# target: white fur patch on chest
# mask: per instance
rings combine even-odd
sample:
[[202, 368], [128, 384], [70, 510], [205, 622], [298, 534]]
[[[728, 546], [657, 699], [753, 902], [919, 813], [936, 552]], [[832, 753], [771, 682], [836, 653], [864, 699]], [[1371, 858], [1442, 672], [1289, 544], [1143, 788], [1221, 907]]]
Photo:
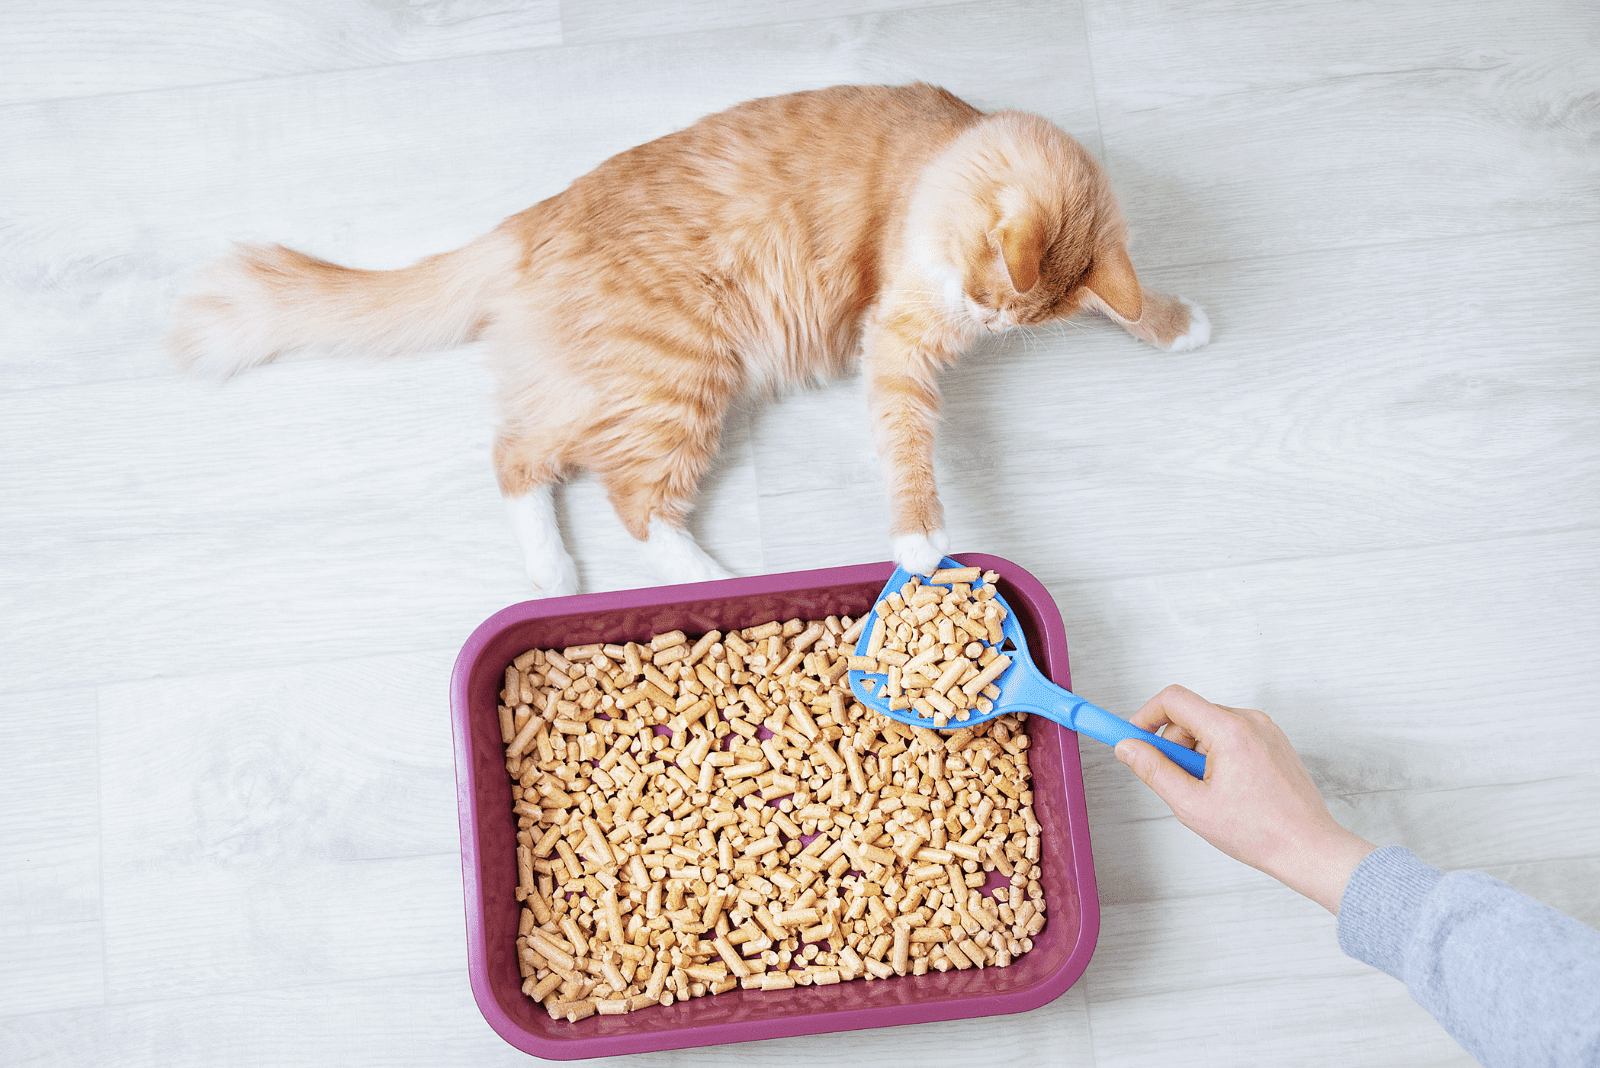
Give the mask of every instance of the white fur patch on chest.
[[931, 238], [925, 234], [915, 234], [909, 242], [909, 263], [931, 291], [941, 300], [943, 309], [948, 313], [967, 316], [968, 312], [960, 271], [935, 251]]

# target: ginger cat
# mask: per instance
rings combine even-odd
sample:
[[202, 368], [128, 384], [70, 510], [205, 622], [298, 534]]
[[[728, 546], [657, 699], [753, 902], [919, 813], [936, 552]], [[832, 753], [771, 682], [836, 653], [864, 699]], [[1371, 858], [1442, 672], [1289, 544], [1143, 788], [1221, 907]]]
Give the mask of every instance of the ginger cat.
[[198, 290], [178, 303], [170, 344], [181, 363], [203, 372], [228, 375], [301, 347], [342, 354], [401, 355], [485, 340], [497, 379], [501, 421], [492, 457], [530, 579], [544, 596], [576, 593], [576, 571], [556, 525], [552, 491], [565, 474], [584, 467], [600, 475], [620, 518], [665, 582], [728, 577], [684, 529], [701, 478], [717, 451], [724, 413], [741, 392], [821, 379], [865, 365], [875, 439], [888, 479], [892, 557], [915, 573], [932, 571], [948, 547], [932, 464], [940, 373], [980, 332], [1034, 325], [1094, 308], [1162, 350], [1192, 349], [1209, 341], [1209, 322], [1197, 306], [1141, 287], [1127, 253], [1125, 225], [1101, 167], [1075, 140], [1040, 117], [1008, 110], [986, 115], [939, 88], [917, 84], [903, 87], [846, 86], [751, 101], [619, 155], [465, 247], [396, 271], [351, 270], [281, 247], [241, 246], [203, 275]]

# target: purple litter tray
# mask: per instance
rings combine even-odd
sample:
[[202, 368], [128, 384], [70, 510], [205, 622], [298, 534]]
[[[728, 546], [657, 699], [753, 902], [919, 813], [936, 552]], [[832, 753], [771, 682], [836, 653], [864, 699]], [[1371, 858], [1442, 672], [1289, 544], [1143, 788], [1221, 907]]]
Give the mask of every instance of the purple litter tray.
[[[514, 950], [520, 907], [516, 899], [515, 828], [496, 705], [506, 664], [528, 649], [647, 640], [653, 634], [680, 629], [692, 635], [779, 620], [858, 614], [869, 610], [895, 565], [887, 562], [783, 574], [524, 602], [500, 611], [476, 628], [457, 657], [450, 685], [471, 986], [485, 1020], [508, 1044], [543, 1059], [580, 1059], [1021, 1012], [1043, 1006], [1065, 992], [1086, 969], [1097, 941], [1099, 910], [1076, 734], [1037, 716], [1029, 721], [1035, 814], [1042, 828], [1041, 863], [1049, 920], [1030, 951], [1008, 967], [976, 969], [777, 991], [739, 990], [617, 1016], [596, 1016], [574, 1023], [553, 1019], [523, 994]], [[1064, 688], [1071, 684], [1062, 619], [1050, 595], [1030, 573], [1003, 558], [964, 553], [957, 560], [998, 572], [1000, 591], [1016, 612], [1041, 671]]]

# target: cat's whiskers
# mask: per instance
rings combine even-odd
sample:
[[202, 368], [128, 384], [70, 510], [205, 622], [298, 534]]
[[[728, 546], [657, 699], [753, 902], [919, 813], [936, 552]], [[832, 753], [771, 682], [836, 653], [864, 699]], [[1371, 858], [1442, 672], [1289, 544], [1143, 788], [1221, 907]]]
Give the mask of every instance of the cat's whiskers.
[[963, 313], [952, 308], [944, 301], [932, 298], [902, 300], [901, 306], [914, 310], [933, 313], [932, 318], [937, 325], [949, 329], [959, 328], [969, 321]]
[[1023, 347], [1026, 355], [1031, 357], [1044, 351], [1041, 338], [1036, 327], [1022, 327], [1019, 331], [1023, 337]]

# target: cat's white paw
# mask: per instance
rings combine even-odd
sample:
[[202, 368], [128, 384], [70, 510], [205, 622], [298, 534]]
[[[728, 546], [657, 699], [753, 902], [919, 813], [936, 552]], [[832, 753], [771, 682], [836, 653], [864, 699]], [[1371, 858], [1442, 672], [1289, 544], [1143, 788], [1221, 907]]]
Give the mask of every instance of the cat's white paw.
[[1185, 297], [1176, 298], [1189, 310], [1191, 318], [1190, 327], [1186, 333], [1175, 338], [1171, 344], [1165, 347], [1165, 351], [1174, 352], [1189, 351], [1208, 344], [1211, 338], [1211, 324], [1209, 318], [1201, 307]]
[[675, 529], [658, 518], [651, 521], [648, 538], [641, 546], [641, 554], [654, 573], [666, 583], [673, 584], [709, 581], [735, 577], [703, 551], [687, 531]]
[[891, 539], [891, 556], [895, 563], [914, 574], [926, 576], [937, 570], [949, 547], [949, 538], [943, 529], [926, 534], [918, 533], [899, 536]]
[[514, 534], [524, 555], [525, 574], [537, 590], [534, 597], [543, 598], [572, 595], [578, 592], [578, 581], [575, 563], [564, 547], [554, 509], [553, 488], [547, 485], [535, 488], [525, 495], [505, 499]]
[[560, 559], [549, 559], [536, 562], [531, 560], [526, 561], [525, 573], [536, 589], [532, 599], [539, 599], [575, 595], [579, 590], [578, 576], [574, 561], [563, 551]]

